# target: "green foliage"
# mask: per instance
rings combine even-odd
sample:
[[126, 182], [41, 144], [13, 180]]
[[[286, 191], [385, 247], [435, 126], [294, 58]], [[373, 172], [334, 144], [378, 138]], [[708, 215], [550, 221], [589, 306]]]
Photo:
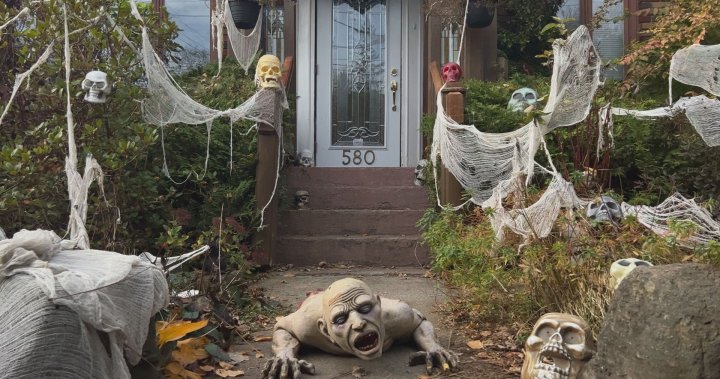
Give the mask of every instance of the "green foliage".
[[[656, 21], [648, 30], [649, 38], [633, 44], [630, 48], [630, 52], [622, 58], [621, 63], [629, 65], [627, 75], [631, 81], [638, 83], [662, 84], [662, 80], [667, 78], [671, 56], [679, 49], [697, 43], [709, 45], [720, 43], [720, 15], [717, 11], [720, 6], [720, 0], [707, 0], [703, 1], [685, 0], [677, 0], [672, 2], [657, 15]], [[652, 15], [654, 8], [639, 10], [639, 15]]]
[[564, 0], [531, 1], [519, 0], [505, 0], [498, 2], [497, 10], [498, 24], [498, 49], [502, 51], [515, 66], [522, 66], [526, 69], [538, 65], [539, 61], [534, 57], [549, 48], [548, 36], [544, 36], [540, 33], [546, 25], [552, 23], [555, 15], [564, 2]]
[[[181, 181], [191, 172], [206, 174], [199, 178], [193, 175], [184, 184], [174, 185], [163, 173], [163, 151], [160, 140], [162, 130], [142, 121], [140, 101], [144, 96], [142, 85], [144, 72], [137, 51], [126, 44], [103, 16], [94, 24], [87, 24], [105, 8], [134, 45], [140, 46], [140, 24], [130, 15], [128, 2], [91, 1], [68, 4], [70, 31], [89, 26], [71, 37], [72, 103], [80, 168], [85, 154], [92, 154], [104, 170], [105, 203], [96, 186], [91, 187], [88, 202], [88, 229], [93, 247], [121, 252], [150, 251], [171, 254], [189, 251], [192, 243], [216, 241], [219, 237], [216, 225], [222, 215], [228, 229], [223, 232], [228, 247], [238, 254], [230, 259], [232, 266], [246, 267], [245, 258], [252, 246], [250, 240], [256, 220], [254, 197], [256, 151], [255, 132], [242, 135], [252, 126], [240, 121], [233, 126], [226, 120], [215, 121], [210, 132], [210, 153], [205, 173], [205, 160], [208, 129], [204, 126], [172, 125], [164, 128], [165, 150], [170, 174]], [[37, 16], [35, 23], [4, 29], [0, 43], [0, 104], [6, 105], [16, 73], [28, 70], [52, 38], [57, 42], [50, 60], [36, 71], [27, 86], [23, 86], [0, 130], [0, 225], [10, 234], [22, 228], [40, 228], [53, 230], [62, 235], [67, 225], [68, 207], [64, 162], [67, 146], [65, 111], [65, 78], [62, 48], [62, 13], [57, 2], [41, 2], [29, 6]], [[255, 93], [252, 70], [247, 76], [233, 60], [225, 63], [221, 74], [216, 78], [217, 66], [211, 64], [188, 73], [177, 79], [189, 95], [201, 103], [217, 109], [232, 108]], [[150, 7], [140, 7], [156, 51], [167, 60], [175, 60], [177, 27], [153, 14]], [[80, 83], [87, 72], [94, 69], [105, 71], [115, 86], [106, 104], [91, 104], [84, 101]], [[5, 20], [18, 12], [5, 3], [0, 5], [0, 19]]]

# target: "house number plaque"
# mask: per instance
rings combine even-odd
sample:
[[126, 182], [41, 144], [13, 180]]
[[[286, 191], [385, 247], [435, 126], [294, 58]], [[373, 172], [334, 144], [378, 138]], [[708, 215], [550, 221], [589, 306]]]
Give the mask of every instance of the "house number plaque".
[[358, 166], [364, 163], [369, 166], [373, 165], [376, 159], [375, 154], [373, 150], [365, 150], [364, 152], [361, 150], [349, 150], [347, 149], [342, 151], [342, 164], [345, 166], [350, 165], [354, 165]]

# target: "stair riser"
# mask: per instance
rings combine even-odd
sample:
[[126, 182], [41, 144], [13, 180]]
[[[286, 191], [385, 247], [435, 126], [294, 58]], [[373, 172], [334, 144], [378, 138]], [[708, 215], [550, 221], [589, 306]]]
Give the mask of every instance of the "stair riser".
[[415, 224], [423, 215], [424, 210], [400, 210], [384, 211], [362, 210], [309, 210], [292, 210], [284, 212], [280, 222], [278, 232], [282, 235], [303, 235], [307, 236], [328, 235], [376, 235], [380, 234], [387, 235], [417, 235], [419, 231]]
[[403, 187], [387, 187], [369, 188], [347, 187], [319, 187], [309, 186], [304, 188], [290, 188], [288, 193], [294, 195], [297, 190], [301, 189], [309, 192], [310, 197], [308, 208], [329, 210], [336, 209], [354, 209], [399, 210], [404, 209], [425, 210], [431, 205], [423, 188]]
[[412, 186], [415, 178], [413, 168], [317, 168], [293, 167], [288, 170], [287, 177], [287, 185], [290, 187], [300, 187], [315, 184], [321, 184], [327, 186], [349, 186], [370, 187], [393, 186]]
[[403, 266], [415, 266], [429, 262], [427, 247], [418, 243], [417, 239], [385, 239], [381, 240], [370, 238], [363, 239], [321, 238], [316, 239], [305, 237], [307, 238], [278, 238], [276, 247], [280, 253], [275, 256], [273, 264], [315, 265], [323, 261], [329, 263], [348, 263], [370, 265]]

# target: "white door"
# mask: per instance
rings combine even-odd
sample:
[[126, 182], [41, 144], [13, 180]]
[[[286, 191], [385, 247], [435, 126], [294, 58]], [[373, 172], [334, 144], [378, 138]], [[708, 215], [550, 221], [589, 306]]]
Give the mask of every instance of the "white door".
[[317, 0], [316, 61], [316, 165], [322, 167], [399, 167], [401, 163], [401, 84], [402, 30], [402, 0]]

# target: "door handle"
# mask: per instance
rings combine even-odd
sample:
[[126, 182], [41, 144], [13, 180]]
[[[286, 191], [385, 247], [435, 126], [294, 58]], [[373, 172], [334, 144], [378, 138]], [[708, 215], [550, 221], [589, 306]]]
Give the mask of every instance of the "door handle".
[[395, 111], [397, 110], [396, 99], [396, 94], [398, 89], [398, 85], [397, 81], [393, 80], [391, 80], [390, 84], [390, 88], [392, 92], [392, 110]]

